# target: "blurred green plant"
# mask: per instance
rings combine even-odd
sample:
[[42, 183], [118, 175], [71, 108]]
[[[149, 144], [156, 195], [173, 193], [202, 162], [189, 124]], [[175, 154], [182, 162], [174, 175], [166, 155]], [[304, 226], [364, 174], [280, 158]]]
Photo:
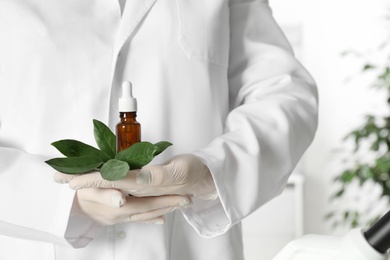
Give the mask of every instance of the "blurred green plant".
[[[368, 61], [362, 67], [361, 72], [365, 73], [369, 72], [376, 76], [371, 86], [382, 91], [386, 97], [388, 109], [386, 115], [366, 115], [363, 124], [353, 130], [345, 137], [343, 141], [353, 141], [354, 148], [351, 155], [345, 161], [349, 163], [347, 168], [335, 177], [333, 181], [338, 184], [339, 189], [331, 196], [331, 201], [335, 201], [345, 199], [347, 189], [354, 183], [358, 183], [360, 188], [369, 181], [381, 187], [381, 196], [390, 200], [390, 50], [390, 39], [379, 46], [376, 52], [382, 60], [378, 61], [378, 65]], [[372, 225], [381, 215], [379, 213], [367, 219], [359, 209], [346, 208], [337, 211], [333, 211], [326, 215], [326, 218], [333, 219], [333, 226], [345, 225], [352, 228]], [[357, 153], [369, 153], [367, 162], [358, 159]]]

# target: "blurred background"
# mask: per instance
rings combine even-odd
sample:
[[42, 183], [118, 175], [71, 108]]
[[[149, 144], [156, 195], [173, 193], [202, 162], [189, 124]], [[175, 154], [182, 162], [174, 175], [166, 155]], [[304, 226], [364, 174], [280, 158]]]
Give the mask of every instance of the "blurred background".
[[[320, 114], [319, 127], [315, 140], [294, 172], [286, 189], [282, 195], [259, 210], [243, 222], [245, 252], [247, 260], [270, 259], [290, 241], [305, 234], [343, 235], [348, 230], [355, 227], [369, 227], [372, 222], [390, 209], [389, 203], [390, 187], [389, 175], [390, 169], [390, 140], [389, 135], [390, 123], [389, 100], [390, 78], [390, 0], [270, 0], [270, 4], [275, 18], [293, 46], [296, 56], [310, 72], [318, 84], [320, 103]], [[352, 132], [349, 139], [344, 138]]]

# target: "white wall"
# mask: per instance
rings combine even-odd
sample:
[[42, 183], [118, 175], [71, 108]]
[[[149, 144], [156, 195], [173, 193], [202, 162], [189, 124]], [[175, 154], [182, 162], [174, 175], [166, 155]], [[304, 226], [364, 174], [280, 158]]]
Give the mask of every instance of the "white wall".
[[335, 174], [340, 172], [340, 158], [334, 150], [347, 146], [340, 141], [346, 134], [362, 123], [363, 115], [373, 111], [383, 111], [383, 98], [367, 86], [372, 79], [368, 76], [358, 76], [360, 68], [365, 61], [351, 57], [343, 57], [341, 53], [349, 50], [362, 51], [375, 48], [387, 34], [384, 19], [387, 1], [382, 0], [269, 0], [274, 12], [274, 16], [294, 45], [297, 45], [297, 56], [317, 81], [320, 95], [320, 122], [316, 138], [298, 168], [305, 174], [305, 197], [304, 201], [305, 233], [334, 234], [335, 232], [324, 220], [324, 216], [330, 209], [329, 197], [334, 190], [331, 180]]

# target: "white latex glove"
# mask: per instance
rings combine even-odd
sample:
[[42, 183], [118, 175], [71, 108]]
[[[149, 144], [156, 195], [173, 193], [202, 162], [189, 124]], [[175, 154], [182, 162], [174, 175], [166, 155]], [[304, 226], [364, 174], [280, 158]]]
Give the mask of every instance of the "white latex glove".
[[217, 194], [214, 182], [208, 168], [203, 164], [199, 158], [191, 154], [183, 154], [172, 158], [163, 165], [155, 166], [146, 166], [139, 170], [134, 170], [130, 171], [127, 177], [116, 181], [107, 181], [102, 178], [98, 172], [94, 173], [75, 176], [58, 173], [56, 173], [55, 179], [59, 182], [69, 182], [69, 186], [74, 189], [93, 188], [114, 188], [138, 197], [149, 196], [158, 196], [174, 194], [181, 195], [188, 195], [203, 199], [213, 199], [217, 198]]
[[149, 197], [134, 197], [124, 196], [121, 191], [114, 189], [87, 188], [77, 190], [72, 209], [72, 214], [82, 214], [87, 216], [96, 222], [102, 225], [111, 225], [126, 222], [138, 222], [159, 224], [163, 224], [165, 219], [163, 215], [178, 209], [187, 207], [191, 205], [191, 199], [186, 196], [173, 195], [169, 196]]

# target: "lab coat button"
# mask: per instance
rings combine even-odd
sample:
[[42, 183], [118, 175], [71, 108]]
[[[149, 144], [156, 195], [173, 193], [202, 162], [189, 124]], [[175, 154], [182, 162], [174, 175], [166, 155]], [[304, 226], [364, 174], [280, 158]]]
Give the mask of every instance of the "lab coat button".
[[117, 237], [122, 239], [126, 238], [127, 234], [125, 233], [127, 232], [121, 231], [117, 233]]

